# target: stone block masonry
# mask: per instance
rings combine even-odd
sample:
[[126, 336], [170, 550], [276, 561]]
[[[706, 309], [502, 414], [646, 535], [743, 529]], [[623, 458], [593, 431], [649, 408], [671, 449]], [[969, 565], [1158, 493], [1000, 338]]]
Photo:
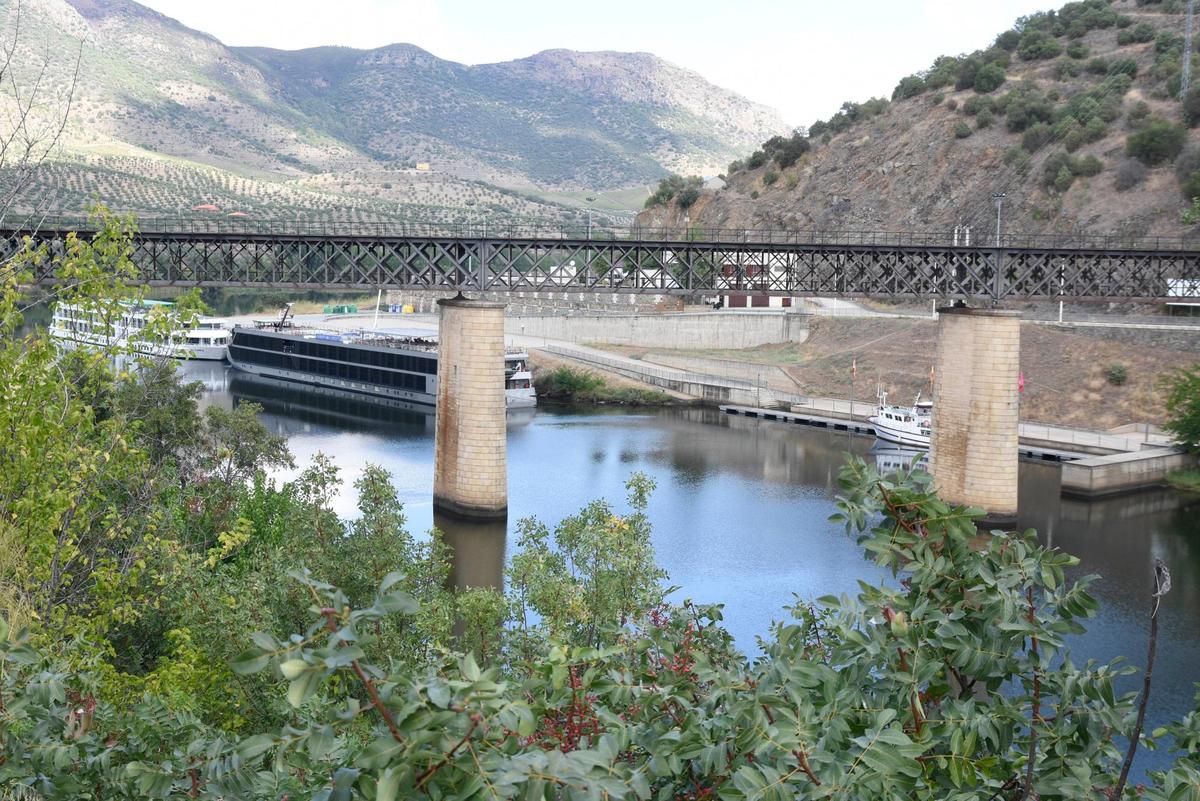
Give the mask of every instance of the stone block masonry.
[[989, 513], [985, 523], [1002, 525], [1015, 522], [1018, 507], [1019, 411], [1018, 385], [1020, 344], [1020, 312], [956, 307], [940, 309], [930, 464], [937, 491], [949, 502], [983, 508]]
[[455, 298], [440, 301], [438, 372], [435, 448], [434, 504], [436, 509], [471, 519], [499, 519], [507, 516], [506, 428], [506, 406], [504, 384], [504, 303]]
[[809, 332], [807, 316], [783, 311], [765, 312], [708, 312], [673, 314], [595, 314], [560, 316], [510, 316], [506, 322], [507, 333], [579, 343], [599, 343], [629, 345], [648, 345], [669, 349], [741, 349], [770, 344], [806, 341]]

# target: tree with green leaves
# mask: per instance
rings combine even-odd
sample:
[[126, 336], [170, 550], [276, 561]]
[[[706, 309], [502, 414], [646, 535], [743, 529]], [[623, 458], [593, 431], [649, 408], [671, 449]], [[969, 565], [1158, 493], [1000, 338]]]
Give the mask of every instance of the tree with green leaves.
[[1166, 404], [1169, 418], [1163, 427], [1173, 434], [1180, 445], [1192, 451], [1200, 451], [1200, 362], [1189, 367], [1177, 370], [1164, 381], [1167, 392]]
[[[324, 799], [470, 798], [903, 799], [1180, 799], [1200, 788], [1200, 715], [1147, 735], [1139, 731], [1144, 704], [1116, 690], [1115, 681], [1132, 670], [1117, 663], [1076, 665], [1065, 652], [1065, 637], [1079, 634], [1098, 606], [1087, 590], [1090, 579], [1067, 581], [1073, 558], [1040, 545], [1032, 532], [979, 534], [974, 523], [981, 512], [946, 505], [931, 489], [929, 475], [907, 470], [885, 476], [854, 458], [841, 473], [840, 519], [895, 581], [794, 607], [749, 662], [720, 626], [720, 607], [663, 606], [653, 594], [625, 593], [649, 608], [619, 598], [641, 556], [613, 561], [597, 548], [622, 528], [596, 507], [561, 527], [557, 562], [536, 537], [527, 569], [544, 580], [545, 609], [562, 617], [515, 671], [460, 653], [434, 654], [426, 665], [380, 664], [369, 656], [388, 621], [421, 613], [399, 572], [386, 576], [365, 606], [303, 569], [289, 579], [304, 599], [306, 624], [292, 633], [262, 632], [231, 664], [237, 675], [267, 677], [290, 712], [277, 729], [234, 735], [173, 710], [151, 695], [122, 706], [93, 701], [86, 672], [66, 672], [21, 636], [0, 640], [0, 696], [22, 716], [0, 715], [0, 781], [34, 788], [47, 799], [92, 797], [277, 799], [283, 795]], [[1181, 752], [1175, 762], [1136, 791], [1127, 785], [1128, 765], [1137, 745], [1170, 735]], [[609, 619], [567, 620], [572, 596], [608, 598]], [[1161, 572], [1146, 590], [1152, 603], [1169, 589]], [[635, 507], [646, 487], [633, 486]]]

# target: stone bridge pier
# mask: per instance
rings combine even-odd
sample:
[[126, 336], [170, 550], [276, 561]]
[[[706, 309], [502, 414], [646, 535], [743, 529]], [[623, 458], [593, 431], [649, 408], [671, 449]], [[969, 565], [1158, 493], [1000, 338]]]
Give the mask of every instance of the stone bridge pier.
[[439, 341], [435, 447], [434, 510], [474, 520], [501, 520], [507, 518], [506, 425], [506, 402], [504, 384], [504, 303], [466, 299], [460, 295], [454, 298], [439, 300]]
[[932, 429], [930, 467], [936, 490], [948, 502], [982, 508], [988, 512], [980, 525], [1007, 529], [1015, 526], [1018, 507], [1018, 472], [1020, 312], [1007, 310], [952, 307], [940, 309]]

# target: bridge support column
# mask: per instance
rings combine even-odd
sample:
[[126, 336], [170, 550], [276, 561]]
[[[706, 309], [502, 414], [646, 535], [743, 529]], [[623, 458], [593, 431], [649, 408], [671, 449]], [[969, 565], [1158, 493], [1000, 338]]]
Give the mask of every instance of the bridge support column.
[[1020, 313], [1016, 311], [954, 307], [940, 309], [930, 463], [936, 489], [947, 502], [984, 508], [989, 514], [980, 524], [1007, 528], [1015, 525], [1018, 506], [1018, 386], [1020, 339]]
[[505, 519], [507, 514], [506, 432], [506, 403], [504, 385], [504, 303], [469, 300], [461, 296], [438, 301], [440, 314], [435, 449], [434, 509], [477, 520]]

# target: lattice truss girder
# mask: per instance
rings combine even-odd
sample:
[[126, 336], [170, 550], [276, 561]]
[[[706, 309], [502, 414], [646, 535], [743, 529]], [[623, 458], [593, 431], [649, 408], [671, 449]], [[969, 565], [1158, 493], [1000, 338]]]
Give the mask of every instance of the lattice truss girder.
[[[148, 283], [175, 285], [366, 287], [456, 290], [579, 291], [693, 294], [748, 292], [780, 294], [989, 299], [1022, 298], [1161, 299], [1200, 296], [1200, 251], [1005, 249], [901, 246], [661, 242], [513, 239], [468, 240], [449, 238], [279, 237], [257, 235], [149, 234], [135, 240], [132, 257]], [[48, 248], [48, 258], [35, 268], [37, 282], [53, 283], [53, 262], [63, 254], [65, 234], [41, 231], [34, 239]], [[0, 233], [0, 257], [5, 264], [20, 247], [21, 237]]]

